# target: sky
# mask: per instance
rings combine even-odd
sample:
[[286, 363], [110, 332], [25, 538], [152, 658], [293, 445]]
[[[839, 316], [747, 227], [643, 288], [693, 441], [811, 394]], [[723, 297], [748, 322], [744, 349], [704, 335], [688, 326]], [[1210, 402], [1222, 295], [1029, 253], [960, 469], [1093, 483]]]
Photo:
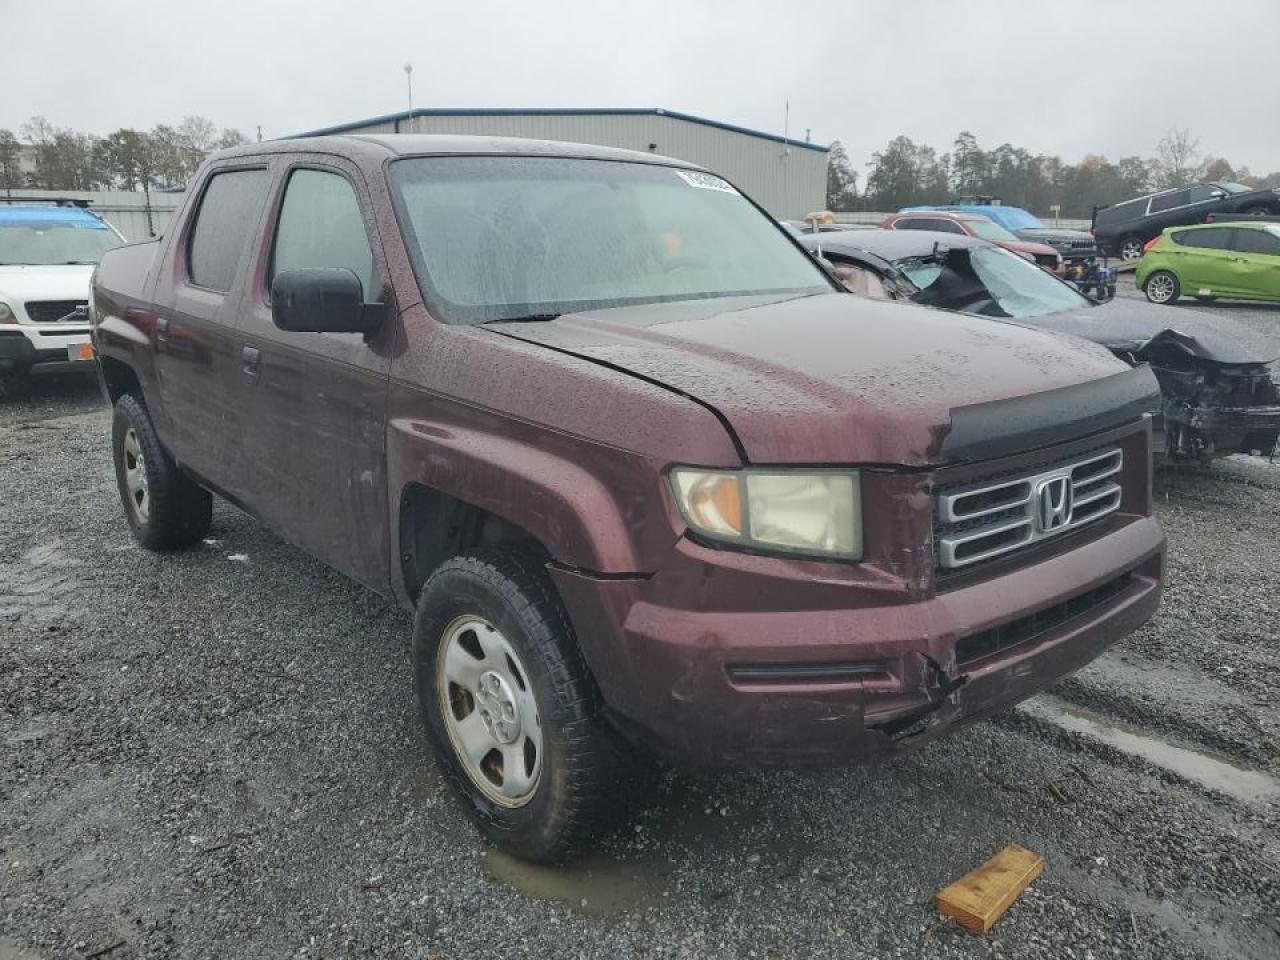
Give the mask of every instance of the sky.
[[892, 137], [903, 134], [944, 152], [965, 128], [988, 150], [1004, 142], [1075, 162], [1087, 154], [1152, 156], [1161, 137], [1173, 127], [1189, 128], [1204, 151], [1261, 174], [1280, 169], [1280, 69], [1267, 53], [1280, 39], [1280, 0], [1052, 0], [734, 0], [671, 0], [498, 2], [494, 0], [255, 0], [0, 0], [0, 128], [18, 129], [32, 115], [94, 134], [177, 122], [191, 113], [266, 139], [404, 109], [408, 101], [404, 63], [413, 63], [413, 102], [416, 107], [660, 107], [781, 134], [790, 102], [790, 135], [843, 143], [859, 171]]

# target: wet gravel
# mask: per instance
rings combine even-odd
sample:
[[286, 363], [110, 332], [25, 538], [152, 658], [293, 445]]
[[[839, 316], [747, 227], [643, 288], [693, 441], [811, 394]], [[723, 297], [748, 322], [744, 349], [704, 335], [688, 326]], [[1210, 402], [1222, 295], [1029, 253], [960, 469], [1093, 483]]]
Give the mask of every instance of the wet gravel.
[[[407, 667], [408, 617], [219, 502], [209, 542], [200, 549], [160, 558], [135, 548], [121, 515], [108, 462], [108, 416], [88, 381], [40, 379], [29, 396], [0, 410], [0, 960], [76, 957], [375, 957], [916, 958], [1278, 957], [1280, 949], [1280, 803], [1232, 796], [1018, 710], [877, 767], [665, 778], [652, 802], [578, 866], [532, 870], [487, 849], [451, 802], [419, 730]], [[1156, 621], [1054, 691], [1055, 696], [1161, 743], [1178, 744], [1280, 779], [1277, 624], [1280, 607], [1280, 465], [1243, 457], [1160, 477], [1156, 505], [1171, 542], [1167, 599]], [[1046, 871], [986, 938], [969, 935], [934, 912], [932, 894], [1012, 841], [1045, 855]], [[1280, 329], [1280, 311], [1257, 310], [1252, 322]]]

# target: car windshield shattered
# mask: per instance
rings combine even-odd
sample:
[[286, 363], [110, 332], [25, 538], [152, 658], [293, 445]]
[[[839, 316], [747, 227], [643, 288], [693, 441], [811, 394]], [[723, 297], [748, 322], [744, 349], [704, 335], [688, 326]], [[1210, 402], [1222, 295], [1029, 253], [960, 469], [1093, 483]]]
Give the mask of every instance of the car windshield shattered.
[[727, 182], [709, 173], [645, 163], [521, 156], [407, 158], [393, 164], [391, 174], [400, 221], [423, 294], [437, 316], [451, 324], [549, 318], [568, 312], [654, 302], [750, 295], [804, 295], [832, 290], [824, 273], [774, 224]]
[[1090, 306], [1092, 302], [1072, 288], [1021, 257], [994, 246], [981, 246], [968, 249], [943, 249], [931, 256], [905, 259], [897, 265], [921, 292], [913, 298], [917, 303], [990, 316], [1020, 319], [1043, 316], [1067, 310]]
[[0, 225], [0, 266], [19, 265], [97, 264], [106, 251], [122, 243], [112, 230], [40, 223], [35, 225]]

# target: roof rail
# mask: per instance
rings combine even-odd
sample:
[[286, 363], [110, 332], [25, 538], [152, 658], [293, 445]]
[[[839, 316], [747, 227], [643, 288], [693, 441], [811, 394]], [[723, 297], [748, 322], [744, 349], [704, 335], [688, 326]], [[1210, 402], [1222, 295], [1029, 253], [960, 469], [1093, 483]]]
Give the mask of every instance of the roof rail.
[[0, 203], [19, 205], [38, 204], [45, 203], [60, 207], [73, 207], [81, 209], [86, 209], [91, 205], [88, 199], [68, 197], [25, 197], [1, 196]]

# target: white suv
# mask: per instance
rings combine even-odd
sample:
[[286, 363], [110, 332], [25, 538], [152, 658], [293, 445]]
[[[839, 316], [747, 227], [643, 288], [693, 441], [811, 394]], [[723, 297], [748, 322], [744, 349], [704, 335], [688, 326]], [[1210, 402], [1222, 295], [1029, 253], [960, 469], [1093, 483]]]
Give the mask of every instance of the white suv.
[[[104, 252], [125, 242], [120, 233], [98, 216], [78, 206], [42, 206], [25, 199], [12, 206], [0, 200], [0, 399], [14, 392], [33, 368], [63, 368], [92, 358], [87, 311], [89, 284], [92, 273]], [[85, 362], [83, 369], [93, 371], [93, 365]]]

